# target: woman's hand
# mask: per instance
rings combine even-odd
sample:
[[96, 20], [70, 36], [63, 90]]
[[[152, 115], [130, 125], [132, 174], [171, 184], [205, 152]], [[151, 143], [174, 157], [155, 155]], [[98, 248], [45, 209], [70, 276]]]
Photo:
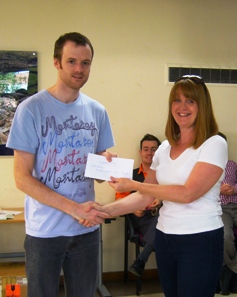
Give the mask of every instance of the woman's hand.
[[114, 188], [116, 192], [130, 192], [134, 190], [134, 185], [136, 182], [130, 179], [126, 178], [118, 178], [110, 177], [111, 179], [112, 180], [108, 182], [110, 186]]
[[155, 198], [153, 202], [147, 207], [147, 209], [151, 209], [156, 207], [160, 205], [161, 205], [161, 201], [159, 199]]

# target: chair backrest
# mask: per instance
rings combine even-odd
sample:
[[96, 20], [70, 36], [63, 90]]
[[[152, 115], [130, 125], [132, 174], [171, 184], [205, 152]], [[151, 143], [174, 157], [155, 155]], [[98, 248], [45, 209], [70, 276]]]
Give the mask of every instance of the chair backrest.
[[233, 231], [235, 239], [235, 247], [237, 251], [237, 227], [233, 227]]
[[234, 236], [237, 237], [237, 228], [235, 227], [233, 228]]

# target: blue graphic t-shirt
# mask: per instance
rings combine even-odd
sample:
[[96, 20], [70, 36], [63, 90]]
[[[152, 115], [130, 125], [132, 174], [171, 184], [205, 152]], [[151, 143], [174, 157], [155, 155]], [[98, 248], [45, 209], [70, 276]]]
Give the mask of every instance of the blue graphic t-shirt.
[[[78, 98], [74, 102], [67, 104], [61, 102], [52, 97], [45, 89], [22, 102], [18, 107], [15, 114], [7, 144], [8, 147], [15, 149], [24, 151], [35, 154], [35, 163], [33, 175], [35, 177], [48, 187], [70, 199], [80, 203], [95, 199], [94, 188], [94, 180], [84, 176], [88, 153], [96, 153], [112, 147], [114, 143], [112, 132], [108, 116], [104, 107], [96, 101], [81, 93]], [[99, 227], [87, 228], [82, 226], [70, 216], [56, 209], [45, 205], [26, 195], [25, 206], [26, 233], [33, 236], [42, 237], [71, 236], [89, 232]]]

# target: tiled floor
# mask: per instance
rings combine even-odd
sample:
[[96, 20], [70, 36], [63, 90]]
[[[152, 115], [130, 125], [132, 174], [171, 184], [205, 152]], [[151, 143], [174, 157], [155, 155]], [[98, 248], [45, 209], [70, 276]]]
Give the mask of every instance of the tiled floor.
[[[132, 297], [136, 297], [136, 288], [135, 281], [131, 280], [126, 284], [122, 281], [110, 281], [104, 282], [104, 284], [106, 288], [111, 295], [113, 297], [125, 297], [127, 296]], [[165, 297], [162, 291], [159, 281], [155, 279], [145, 279], [143, 280], [142, 281], [142, 289], [140, 292], [140, 297]], [[63, 288], [61, 288], [61, 293], [60, 291], [59, 297], [64, 297]], [[237, 294], [230, 294], [229, 297], [237, 297]], [[98, 291], [95, 297], [101, 297], [101, 293], [100, 295]], [[216, 294], [215, 297], [219, 297], [224, 296], [220, 294]]]
[[[122, 281], [108, 281], [103, 283], [107, 290], [109, 294], [114, 297], [123, 296], [136, 296], [136, 286], [135, 281], [131, 280], [127, 284]], [[150, 294], [155, 293], [154, 297], [155, 296], [158, 297], [157, 293], [162, 291], [159, 284], [158, 280], [157, 280], [151, 279], [153, 280], [144, 280], [142, 283], [142, 289], [140, 293], [140, 297], [144, 296], [144, 294]], [[63, 290], [63, 288], [61, 288], [61, 293], [60, 291], [59, 297], [63, 297], [65, 296]], [[95, 296], [96, 297], [101, 297], [101, 295], [98, 290]], [[151, 297], [154, 295], [149, 295], [149, 297]]]
[[[120, 281], [115, 281], [113, 282], [106, 282], [104, 283], [106, 287], [113, 297], [124, 297], [122, 296], [136, 297], [135, 281], [129, 281], [126, 285], [124, 282]], [[154, 279], [150, 280], [149, 279], [146, 279], [142, 280], [142, 289], [140, 292], [140, 297], [146, 297], [144, 296], [151, 297], [164, 297], [166, 296], [162, 293], [162, 289], [158, 280]], [[230, 294], [229, 297], [237, 297], [237, 294]], [[219, 294], [215, 294], [215, 297], [220, 297], [224, 295]], [[101, 297], [101, 295], [97, 293], [96, 297]]]

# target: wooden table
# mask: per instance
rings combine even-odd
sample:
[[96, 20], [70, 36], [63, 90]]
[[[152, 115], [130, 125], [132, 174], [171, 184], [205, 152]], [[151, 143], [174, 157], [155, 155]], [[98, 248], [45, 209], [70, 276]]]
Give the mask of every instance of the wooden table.
[[[21, 213], [14, 216], [14, 218], [5, 220], [0, 220], [0, 235], [1, 239], [0, 254], [0, 262], [24, 262], [25, 260], [25, 253], [23, 250], [23, 243], [25, 236], [25, 227], [24, 212], [24, 208], [3, 208], [2, 210], [22, 211], [21, 212]], [[14, 246], [16, 246], [20, 241], [22, 246], [22, 251], [14, 250]]]

